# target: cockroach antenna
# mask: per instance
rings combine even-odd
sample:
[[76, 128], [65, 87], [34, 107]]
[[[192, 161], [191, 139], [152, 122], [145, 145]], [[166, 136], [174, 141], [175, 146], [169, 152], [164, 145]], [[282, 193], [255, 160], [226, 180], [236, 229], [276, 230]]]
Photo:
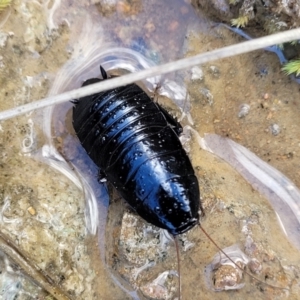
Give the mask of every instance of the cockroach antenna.
[[151, 97], [154, 102], [158, 103], [159, 96], [159, 92], [162, 86], [162, 79], [155, 83], [156, 85], [152, 93], [152, 96]]
[[178, 280], [179, 290], [178, 292], [179, 296], [179, 300], [181, 300], [181, 282], [180, 265], [180, 258], [179, 249], [178, 240], [177, 236], [173, 235], [174, 240], [175, 244], [176, 251], [177, 257], [177, 266]]
[[107, 73], [101, 65], [100, 66], [100, 71], [103, 79], [107, 79], [108, 77]]

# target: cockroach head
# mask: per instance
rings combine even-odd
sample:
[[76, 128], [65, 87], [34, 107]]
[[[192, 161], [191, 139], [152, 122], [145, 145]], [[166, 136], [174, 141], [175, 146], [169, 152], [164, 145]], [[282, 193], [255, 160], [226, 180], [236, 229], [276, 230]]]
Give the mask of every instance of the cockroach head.
[[92, 84], [97, 83], [101, 81], [101, 79], [97, 78], [91, 78], [83, 82], [82, 87]]
[[103, 80], [108, 79], [108, 75], [107, 74], [103, 67], [100, 65], [100, 70]]

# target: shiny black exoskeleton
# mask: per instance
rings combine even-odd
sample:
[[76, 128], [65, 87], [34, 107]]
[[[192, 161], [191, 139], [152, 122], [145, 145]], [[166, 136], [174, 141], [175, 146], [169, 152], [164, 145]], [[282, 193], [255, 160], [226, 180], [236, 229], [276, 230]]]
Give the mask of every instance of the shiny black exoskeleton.
[[[187, 231], [199, 223], [199, 208], [201, 208], [198, 182], [189, 159], [181, 144], [178, 136], [182, 129], [181, 125], [161, 107], [156, 103], [136, 84], [131, 84], [126, 86], [120, 87], [76, 100], [73, 110], [73, 126], [82, 145], [88, 154], [106, 177], [108, 181], [112, 183], [119, 193], [141, 217], [150, 223], [167, 230], [172, 234], [176, 235]], [[97, 78], [93, 78], [86, 81], [83, 85], [88, 85], [102, 80]], [[108, 78], [104, 69], [100, 67], [103, 80]]]

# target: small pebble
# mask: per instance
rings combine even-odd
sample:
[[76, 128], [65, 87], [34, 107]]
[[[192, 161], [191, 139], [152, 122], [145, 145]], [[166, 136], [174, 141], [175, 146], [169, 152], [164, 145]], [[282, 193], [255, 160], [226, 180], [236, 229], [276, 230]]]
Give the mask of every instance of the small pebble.
[[191, 69], [192, 77], [191, 75], [191, 80], [201, 80], [199, 81], [203, 80], [204, 76], [203, 72], [201, 68], [197, 66], [195, 66]]
[[211, 90], [209, 90], [205, 88], [200, 88], [200, 90], [199, 90], [201, 94], [205, 97], [209, 104], [210, 105], [214, 104], [213, 103], [213, 96], [210, 91]]
[[36, 215], [36, 210], [31, 206], [26, 210], [32, 215]]
[[247, 114], [248, 116], [248, 114], [250, 110], [250, 105], [246, 104], [242, 104], [241, 106], [240, 104], [239, 110], [238, 117], [241, 118], [245, 117]]
[[261, 264], [257, 259], [253, 258], [252, 258], [248, 264], [248, 266], [251, 272], [255, 274], [259, 274], [260, 273], [262, 269], [262, 265]]
[[280, 128], [278, 124], [272, 124], [270, 127], [271, 133], [275, 136], [277, 136], [280, 132]]
[[213, 280], [214, 278], [214, 288], [219, 291], [229, 289], [234, 289], [233, 287], [237, 286], [241, 281], [241, 275], [239, 271], [239, 270], [232, 266], [228, 265], [221, 265], [217, 270], [214, 275]]
[[0, 32], [0, 47], [2, 48], [6, 46], [9, 35], [8, 33]]
[[263, 98], [266, 100], [269, 98], [269, 94], [267, 93], [265, 93]]
[[220, 72], [218, 68], [219, 67], [214, 66], [210, 66], [209, 69], [211, 73], [214, 77], [218, 78], [220, 74]]

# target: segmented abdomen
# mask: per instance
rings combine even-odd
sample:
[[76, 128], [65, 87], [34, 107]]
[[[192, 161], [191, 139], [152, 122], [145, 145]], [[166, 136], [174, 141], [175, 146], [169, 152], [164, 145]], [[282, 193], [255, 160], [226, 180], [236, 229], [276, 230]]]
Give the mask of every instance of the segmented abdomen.
[[108, 180], [112, 183], [126, 201], [147, 221], [158, 226], [166, 229], [175, 234], [188, 230], [198, 217], [199, 201], [199, 193], [198, 182], [189, 159], [184, 150], [175, 131], [168, 124], [164, 115], [157, 104], [137, 85], [133, 84], [80, 99], [73, 109], [73, 125], [79, 139], [88, 154], [106, 175]]

